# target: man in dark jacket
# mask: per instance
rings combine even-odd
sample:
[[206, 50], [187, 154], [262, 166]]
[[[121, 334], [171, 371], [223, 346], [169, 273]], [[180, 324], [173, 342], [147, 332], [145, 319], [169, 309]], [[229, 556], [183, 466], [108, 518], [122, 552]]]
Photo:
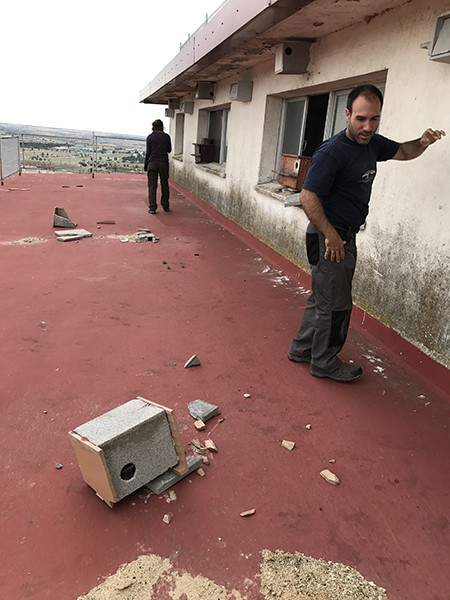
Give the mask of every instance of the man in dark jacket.
[[144, 168], [147, 173], [148, 180], [149, 214], [155, 214], [157, 207], [156, 196], [158, 180], [159, 175], [161, 187], [161, 205], [166, 212], [170, 211], [169, 202], [169, 186], [168, 182], [169, 176], [169, 164], [168, 155], [172, 149], [170, 136], [163, 131], [164, 127], [162, 121], [158, 119], [152, 123], [152, 133], [147, 137], [146, 144], [146, 154]]

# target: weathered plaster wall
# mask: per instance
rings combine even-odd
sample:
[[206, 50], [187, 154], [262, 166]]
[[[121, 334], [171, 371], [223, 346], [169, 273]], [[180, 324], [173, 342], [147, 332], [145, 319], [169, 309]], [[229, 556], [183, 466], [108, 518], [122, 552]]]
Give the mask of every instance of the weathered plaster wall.
[[[450, 0], [411, 0], [399, 8], [385, 13], [361, 24], [326, 37], [313, 45], [309, 73], [301, 76], [275, 76], [272, 61], [241, 75], [254, 82], [252, 103], [232, 102], [229, 122], [228, 153], [225, 179], [203, 171], [194, 165], [192, 142], [197, 140], [198, 109], [211, 107], [211, 101], [196, 101], [194, 114], [185, 116], [184, 162], [172, 161], [172, 177], [182, 185], [298, 265], [305, 267], [304, 232], [307, 220], [301, 209], [285, 208], [282, 202], [262, 194], [253, 188], [258, 182], [265, 181], [271, 162], [275, 169], [274, 152], [278, 139], [279, 121], [276, 117], [279, 95], [305, 94], [342, 88], [344, 79], [350, 86], [368, 74], [387, 71], [385, 103], [380, 133], [401, 141], [418, 137], [428, 126], [447, 130], [449, 137], [429, 149], [424, 156], [408, 163], [391, 161], [380, 165], [375, 183], [367, 229], [358, 235], [359, 256], [354, 288], [356, 303], [450, 368], [450, 208], [449, 204], [450, 174], [449, 148], [450, 138], [450, 65], [431, 62], [420, 44], [432, 39], [436, 16], [450, 11]], [[229, 103], [228, 93], [231, 80], [218, 83], [214, 105]]]

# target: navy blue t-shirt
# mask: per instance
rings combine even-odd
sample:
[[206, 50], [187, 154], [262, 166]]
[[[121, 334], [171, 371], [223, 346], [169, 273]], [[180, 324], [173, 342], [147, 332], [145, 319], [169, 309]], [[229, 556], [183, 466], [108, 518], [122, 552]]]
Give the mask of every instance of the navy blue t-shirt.
[[362, 145], [348, 138], [344, 130], [322, 143], [313, 155], [311, 163], [303, 188], [316, 193], [322, 205], [327, 218], [336, 220], [352, 227], [358, 228], [364, 223], [368, 213], [373, 180], [376, 174], [377, 162], [391, 160], [400, 147], [398, 143], [376, 133], [367, 145]]

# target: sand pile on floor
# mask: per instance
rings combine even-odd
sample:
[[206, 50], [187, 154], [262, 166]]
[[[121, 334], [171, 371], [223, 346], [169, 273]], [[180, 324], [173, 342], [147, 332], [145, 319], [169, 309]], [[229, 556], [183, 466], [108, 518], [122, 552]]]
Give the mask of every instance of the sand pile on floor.
[[261, 570], [261, 592], [267, 600], [383, 600], [388, 600], [385, 590], [368, 581], [356, 570], [343, 564], [328, 562], [324, 560], [307, 557], [300, 553], [291, 554], [278, 551], [274, 553], [264, 549]]
[[[262, 554], [261, 574], [256, 576], [261, 582], [261, 593], [266, 600], [388, 600], [385, 590], [364, 579], [362, 575], [354, 569], [345, 565], [307, 557], [300, 553], [291, 554], [280, 551], [273, 553], [265, 549]], [[117, 572], [87, 594], [77, 599], [81, 600], [157, 600], [161, 597], [177, 600], [252, 600], [256, 594], [242, 595], [237, 590], [229, 590], [204, 577], [177, 571], [169, 560], [155, 555], [142, 556], [133, 562], [121, 566]]]
[[28, 238], [23, 238], [15, 241], [9, 242], [5, 242], [5, 245], [14, 245], [33, 244], [42, 243], [47, 241], [47, 239], [45, 238], [33, 237], [26, 237]]
[[122, 565], [116, 573], [108, 578], [105, 582], [92, 590], [86, 595], [79, 597], [78, 600], [156, 600], [163, 595], [158, 592], [164, 590], [164, 597], [176, 600], [243, 600], [238, 592], [226, 590], [223, 586], [218, 585], [208, 579], [201, 576], [194, 577], [187, 573], [179, 573], [173, 567], [169, 559], [163, 559], [155, 555], [149, 555], [140, 557], [131, 563]]

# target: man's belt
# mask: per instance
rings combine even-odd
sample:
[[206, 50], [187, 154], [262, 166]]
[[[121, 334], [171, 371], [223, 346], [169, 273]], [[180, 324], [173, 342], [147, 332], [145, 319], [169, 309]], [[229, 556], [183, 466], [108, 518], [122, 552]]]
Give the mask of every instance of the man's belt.
[[328, 220], [336, 229], [340, 229], [351, 233], [355, 235], [359, 232], [360, 228], [358, 227], [359, 228], [352, 227], [346, 224], [331, 218], [328, 218]]

